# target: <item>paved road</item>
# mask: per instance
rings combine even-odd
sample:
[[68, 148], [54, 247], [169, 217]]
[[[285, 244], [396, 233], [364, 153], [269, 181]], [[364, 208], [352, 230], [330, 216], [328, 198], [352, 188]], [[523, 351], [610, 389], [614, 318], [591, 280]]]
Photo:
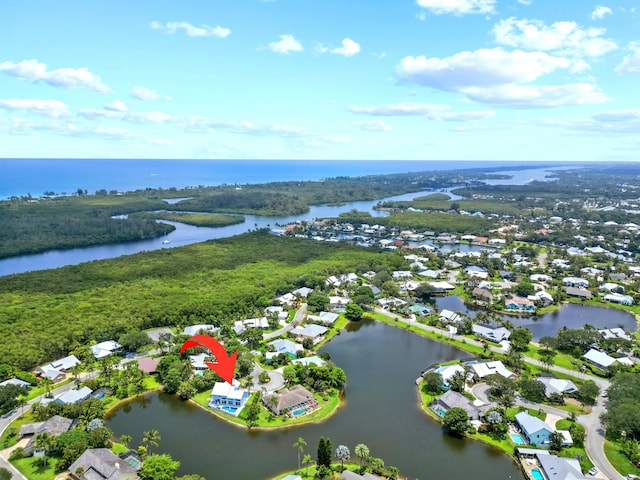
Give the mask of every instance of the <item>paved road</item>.
[[[272, 393], [282, 387], [285, 383], [284, 377], [281, 371], [275, 370], [265, 370], [257, 364], [255, 364], [251, 374], [253, 378], [252, 385], [252, 389], [255, 391], [264, 391], [268, 394]], [[269, 374], [270, 380], [269, 382], [264, 384], [259, 382], [259, 374], [264, 371], [265, 371]]]
[[[604, 428], [600, 421], [600, 417], [606, 410], [606, 401], [600, 396], [592, 409], [590, 414], [577, 417], [578, 422], [586, 428], [585, 450], [591, 461], [600, 470], [598, 477], [613, 480], [624, 480], [624, 477], [615, 470], [604, 453]], [[419, 323], [412, 319], [408, 319], [382, 309], [376, 309], [376, 312], [386, 315], [399, 321], [424, 330], [439, 334], [444, 333], [441, 329]], [[581, 373], [580, 378], [593, 380], [602, 391], [609, 388], [610, 382], [605, 379]], [[452, 338], [471, 345], [484, 346], [482, 342], [458, 335], [451, 335]], [[555, 366], [552, 370], [575, 377], [577, 372], [564, 368]], [[526, 362], [545, 368], [547, 367], [541, 361], [528, 357], [523, 357]], [[490, 350], [499, 353], [504, 353], [500, 348], [491, 346]], [[545, 407], [551, 409], [554, 407]]]
[[293, 320], [289, 324], [282, 328], [273, 332], [263, 334], [263, 340], [269, 340], [278, 337], [286, 333], [294, 328], [300, 324], [304, 319], [307, 309], [307, 304], [302, 304], [296, 313]]

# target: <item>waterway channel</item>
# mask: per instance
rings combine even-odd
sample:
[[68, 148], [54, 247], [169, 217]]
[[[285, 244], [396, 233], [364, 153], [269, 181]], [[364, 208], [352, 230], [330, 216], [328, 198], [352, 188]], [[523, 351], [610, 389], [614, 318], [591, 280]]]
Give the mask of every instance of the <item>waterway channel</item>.
[[361, 324], [351, 324], [323, 348], [347, 374], [345, 403], [336, 414], [321, 423], [273, 431], [248, 431], [220, 420], [202, 409], [170, 395], [155, 393], [129, 402], [115, 412], [107, 423], [117, 436], [127, 433], [133, 437], [132, 445], [139, 445], [144, 431], [155, 428], [159, 431], [162, 438], [156, 451], [168, 452], [182, 464], [179, 474], [198, 473], [209, 479], [236, 478], [247, 480], [272, 478], [277, 473], [297, 468], [297, 452], [292, 446], [300, 436], [307, 442], [304, 453], [309, 453], [315, 459], [319, 436], [330, 437], [334, 448], [341, 444], [348, 446], [355, 461], [355, 445], [362, 442], [368, 446], [372, 455], [398, 467], [402, 476], [411, 479], [487, 480], [522, 479], [522, 475], [511, 458], [487, 445], [467, 439], [453, 438], [442, 431], [441, 427], [421, 410], [414, 380], [427, 365], [465, 357], [465, 353], [451, 347], [378, 322], [368, 321]]
[[[600, 329], [620, 327], [629, 332], [635, 332], [637, 328], [637, 321], [634, 315], [630, 312], [615, 308], [569, 303], [561, 306], [556, 310], [540, 315], [530, 315], [522, 316], [501, 314], [497, 316], [509, 321], [516, 327], [525, 327], [532, 332], [534, 342], [545, 336], [556, 336], [557, 332], [565, 326], [570, 329], [579, 329], [588, 324]], [[436, 303], [440, 311], [445, 309], [466, 314], [473, 319], [478, 311], [485, 311], [464, 303], [463, 298], [456, 296], [437, 297]]]

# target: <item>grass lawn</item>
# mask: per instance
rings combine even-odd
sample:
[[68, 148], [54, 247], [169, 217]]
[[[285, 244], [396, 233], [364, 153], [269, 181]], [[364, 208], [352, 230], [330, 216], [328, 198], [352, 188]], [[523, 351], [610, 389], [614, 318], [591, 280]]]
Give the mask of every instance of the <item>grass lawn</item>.
[[[46, 389], [44, 386], [40, 386], [31, 389], [28, 393], [26, 397], [24, 397], [27, 401], [31, 400], [40, 396], [46, 394]], [[67, 384], [74, 381], [73, 377], [69, 377], [63, 381], [50, 386], [50, 390], [52, 391], [57, 388]]]
[[[32, 423], [36, 421], [31, 414], [31, 412], [25, 408], [25, 413], [20, 416], [15, 420], [6, 428], [4, 432], [0, 438], [0, 449], [11, 447], [17, 443], [17, 432], [19, 432], [21, 426], [27, 423]], [[16, 435], [12, 436], [9, 435], [10, 431], [15, 429]]]
[[604, 448], [605, 454], [611, 464], [620, 474], [624, 475], [631, 474], [640, 475], [640, 468], [633, 465], [625, 455], [621, 452], [619, 443], [608, 440], [605, 440]]
[[[314, 476], [316, 472], [316, 468], [315, 464], [310, 464], [308, 468], [303, 464], [301, 470], [294, 470], [284, 473], [283, 473], [271, 478], [270, 480], [281, 480], [288, 475], [300, 475], [303, 480], [313, 480]], [[360, 465], [353, 463], [344, 464], [344, 468], [355, 472], [359, 472]], [[341, 475], [340, 469], [339, 469], [340, 465], [336, 463], [332, 464], [332, 468], [338, 470], [334, 474], [333, 479], [339, 479]]]
[[55, 476], [55, 460], [49, 459], [48, 465], [45, 467], [40, 466], [40, 459], [35, 459], [31, 456], [26, 458], [18, 459], [11, 462], [22, 474], [30, 480], [52, 480]]

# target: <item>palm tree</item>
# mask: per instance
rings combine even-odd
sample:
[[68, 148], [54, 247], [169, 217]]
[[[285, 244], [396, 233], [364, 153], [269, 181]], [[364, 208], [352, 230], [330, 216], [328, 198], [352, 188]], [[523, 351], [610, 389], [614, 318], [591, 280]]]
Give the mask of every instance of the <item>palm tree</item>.
[[355, 448], [355, 454], [360, 458], [361, 464], [362, 466], [363, 464], [365, 459], [369, 457], [370, 453], [370, 451], [367, 445], [365, 444], [357, 444]]
[[50, 397], [51, 391], [51, 386], [53, 385], [53, 381], [49, 378], [48, 377], [44, 377], [41, 382], [41, 383], [44, 387], [46, 392], [46, 396], [49, 397]]
[[307, 444], [305, 440], [301, 437], [299, 437], [297, 441], [293, 444], [293, 447], [298, 449], [298, 469], [299, 471], [301, 467], [300, 454], [303, 452], [304, 448]]
[[309, 464], [310, 464], [312, 460], [312, 456], [309, 454], [305, 454], [303, 457], [303, 462], [306, 466], [306, 471], [305, 476], [309, 476], [308, 475]]
[[131, 435], [126, 434], [122, 434], [120, 438], [120, 442], [123, 444], [128, 448], [129, 441], [130, 443], [132, 439]]
[[153, 429], [144, 432], [143, 437], [142, 443], [146, 446], [148, 453], [150, 450], [150, 446], [158, 447], [161, 437], [157, 429]]
[[34, 439], [34, 446], [38, 449], [42, 449], [43, 453], [42, 462], [42, 466], [47, 466], [47, 460], [46, 456], [47, 450], [49, 450], [53, 447], [55, 440], [50, 433], [45, 432], [37, 435]]

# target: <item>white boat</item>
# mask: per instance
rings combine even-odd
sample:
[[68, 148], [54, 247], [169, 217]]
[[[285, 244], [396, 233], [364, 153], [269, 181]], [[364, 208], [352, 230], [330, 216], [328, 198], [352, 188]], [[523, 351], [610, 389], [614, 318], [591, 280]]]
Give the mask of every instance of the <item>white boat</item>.
[[170, 243], [170, 240], [162, 240], [164, 241], [161, 243], [166, 244]]

